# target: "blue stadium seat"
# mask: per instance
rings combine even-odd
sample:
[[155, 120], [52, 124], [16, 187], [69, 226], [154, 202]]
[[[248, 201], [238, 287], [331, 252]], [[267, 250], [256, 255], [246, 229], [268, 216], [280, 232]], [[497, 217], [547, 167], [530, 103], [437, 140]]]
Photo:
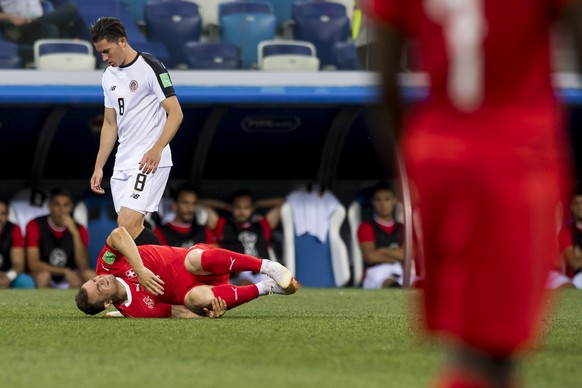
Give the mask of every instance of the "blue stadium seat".
[[308, 41], [315, 44], [322, 67], [333, 66], [335, 62], [332, 50], [335, 43], [347, 40], [349, 35], [349, 20], [347, 16], [345, 6], [339, 3], [329, 2], [313, 2], [302, 1], [293, 3], [294, 39]]
[[361, 70], [361, 66], [357, 51], [355, 45], [351, 42], [336, 42], [333, 47], [333, 51], [335, 62], [335, 66], [337, 70]]
[[131, 45], [136, 51], [150, 54], [161, 61], [168, 68], [170, 61], [170, 55], [166, 47], [163, 43], [155, 42], [132, 42]]
[[35, 42], [33, 47], [35, 67], [40, 70], [95, 70], [96, 59], [93, 53], [93, 45], [88, 41], [76, 39], [40, 39]]
[[105, 196], [90, 195], [81, 202], [84, 203], [87, 210], [88, 219], [87, 228], [89, 236], [89, 245], [88, 249], [90, 258], [91, 268], [95, 268], [96, 261], [99, 254], [105, 243], [108, 236], [113, 229], [117, 227], [117, 214], [115, 211], [111, 197]]
[[189, 68], [194, 69], [219, 70], [233, 70], [240, 69], [242, 64], [240, 48], [234, 44], [217, 42], [187, 42], [184, 46], [184, 53], [188, 62]]
[[135, 23], [139, 25], [145, 24], [145, 18], [144, 13], [145, 3], [153, 0], [122, 0], [122, 2], [127, 8]]
[[200, 39], [202, 26], [202, 22], [197, 5], [193, 2], [177, 1], [164, 1], [162, 2], [149, 2], [145, 4], [146, 33], [148, 40], [163, 43], [166, 47], [170, 55], [170, 67], [185, 67], [187, 62], [183, 49], [185, 43], [189, 41], [195, 41]]
[[14, 43], [0, 40], [0, 69], [13, 69], [22, 67], [21, 60], [18, 53], [18, 45]]
[[76, 4], [78, 12], [86, 28], [82, 30], [80, 38], [91, 41], [88, 28], [94, 22], [99, 18], [107, 16], [118, 18], [123, 24], [127, 33], [128, 39], [131, 44], [147, 41], [136, 22], [133, 19], [126, 5], [117, 0], [73, 0], [70, 2]]
[[277, 22], [277, 26], [280, 28], [284, 27], [285, 23], [292, 21], [292, 4], [300, 0], [265, 0], [272, 4], [276, 18]]
[[[347, 247], [340, 234], [340, 229], [345, 219], [346, 212], [344, 206], [339, 204], [328, 218], [329, 226], [326, 239], [323, 243], [319, 238], [309, 233], [297, 235], [297, 221], [293, 217], [294, 211], [293, 206], [303, 206], [299, 204], [293, 205], [287, 201], [281, 209], [281, 219], [284, 237], [283, 246], [283, 262], [304, 287], [341, 287], [346, 286], [350, 278], [349, 260]], [[318, 213], [313, 209], [314, 203], [306, 203], [304, 209], [300, 209], [299, 212], [307, 212]]]
[[249, 68], [257, 64], [257, 49], [259, 42], [273, 39], [275, 35], [276, 21], [272, 6], [268, 3], [253, 1], [235, 1], [219, 4], [219, 19], [221, 30], [221, 41], [234, 44], [240, 47], [242, 52], [243, 68]]

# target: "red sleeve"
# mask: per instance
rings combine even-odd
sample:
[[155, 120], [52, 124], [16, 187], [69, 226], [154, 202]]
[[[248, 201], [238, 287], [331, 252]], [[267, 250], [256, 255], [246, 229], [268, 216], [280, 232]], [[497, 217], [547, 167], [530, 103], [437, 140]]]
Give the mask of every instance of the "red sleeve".
[[80, 224], [78, 228], [81, 239], [86, 249], [87, 247], [88, 249], [89, 242], [89, 238], [87, 229], [82, 225], [81, 226]]
[[267, 219], [265, 218], [263, 218], [259, 220], [259, 222], [262, 227], [264, 235], [265, 241], [269, 242], [271, 238], [272, 229]]
[[168, 245], [167, 241], [160, 227], [159, 226], [154, 229], [154, 233], [162, 245]]
[[22, 248], [25, 246], [23, 237], [22, 232], [19, 226], [15, 224], [14, 225], [12, 232], [12, 247], [15, 248]]
[[216, 237], [208, 227], [204, 227], [206, 239], [206, 244], [217, 244], [217, 239]]
[[375, 238], [373, 226], [369, 223], [370, 222], [365, 221], [360, 224], [360, 225], [357, 232], [358, 240], [360, 243], [369, 242], [375, 242]]
[[38, 247], [39, 245], [40, 238], [39, 234], [39, 230], [37, 222], [34, 220], [32, 220], [27, 224], [26, 229], [26, 234], [25, 243], [26, 247]]
[[562, 252], [567, 248], [573, 245], [573, 242], [572, 233], [569, 225], [564, 225], [560, 230], [558, 235], [559, 251]]

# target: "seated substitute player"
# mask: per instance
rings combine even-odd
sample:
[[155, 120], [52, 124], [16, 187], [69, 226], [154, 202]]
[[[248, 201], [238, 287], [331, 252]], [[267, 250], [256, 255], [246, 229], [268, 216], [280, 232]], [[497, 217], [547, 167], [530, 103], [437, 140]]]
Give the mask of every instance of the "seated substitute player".
[[[255, 257], [266, 259], [270, 257], [268, 251], [272, 230], [277, 227], [280, 221], [281, 208], [285, 200], [281, 198], [269, 198], [255, 201], [254, 195], [249, 190], [238, 190], [232, 194], [230, 203], [212, 199], [205, 199], [200, 202], [207, 207], [208, 217], [207, 225], [213, 231], [219, 245], [223, 248]], [[233, 276], [232, 283], [237, 284], [252, 284], [265, 279], [263, 275], [248, 271]], [[227, 217], [219, 216], [214, 209], [229, 211], [233, 216]], [[265, 208], [269, 209], [264, 217], [255, 213], [257, 208]]]
[[[97, 264], [97, 276], [83, 284], [76, 297], [76, 301], [78, 308], [88, 314], [96, 314], [113, 305], [126, 317], [147, 318], [177, 316], [188, 317], [205, 316], [212, 312], [216, 313], [216, 304], [224, 301], [228, 310], [264, 295], [275, 293], [284, 295], [295, 293], [299, 286], [288, 269], [278, 263], [198, 243], [189, 249], [177, 247], [150, 245], [136, 246], [128, 232], [121, 226], [112, 231], [99, 257]], [[271, 278], [249, 286], [236, 286], [228, 284], [229, 274], [246, 270], [257, 271], [267, 275]], [[193, 315], [182, 309], [181, 316], [174, 311], [181, 305], [185, 306]]]
[[156, 211], [168, 180], [172, 164], [172, 158], [169, 144], [177, 132], [183, 120], [183, 114], [168, 71], [160, 61], [148, 54], [135, 51], [128, 42], [125, 28], [118, 19], [110, 17], [101, 17], [91, 27], [92, 38], [95, 48], [109, 65], [102, 76], [102, 85], [104, 93], [104, 119], [100, 137], [100, 144], [90, 185], [93, 192], [100, 194], [105, 192], [101, 186], [104, 166], [117, 141], [118, 145], [113, 172], [110, 183], [115, 209], [118, 214], [117, 225], [125, 227], [137, 244], [158, 244], [159, 242], [153, 232], [144, 226], [144, 218], [147, 213]]
[[178, 188], [173, 197], [172, 207], [175, 214], [173, 220], [156, 228], [154, 232], [162, 245], [167, 245], [187, 248], [197, 243], [204, 243], [217, 246], [215, 237], [208, 227], [198, 224], [196, 217], [198, 196], [194, 188], [184, 185]]
[[87, 280], [94, 276], [95, 272], [90, 268], [88, 250], [88, 234], [86, 229], [74, 221], [72, 217], [73, 205], [72, 195], [68, 192], [55, 187], [50, 193], [48, 205], [51, 214], [33, 219], [26, 225], [26, 253], [30, 269], [35, 280], [38, 288], [52, 287], [57, 288], [78, 288]]
[[385, 288], [402, 286], [403, 271], [402, 262], [405, 254], [402, 247], [403, 235], [403, 225], [394, 220], [394, 211], [397, 200], [393, 188], [386, 182], [378, 182], [372, 192], [372, 219], [362, 221], [358, 229], [358, 239], [365, 266], [365, 272], [363, 284], [363, 288]]
[[564, 277], [571, 281], [576, 288], [582, 288], [582, 192], [578, 187], [574, 194], [570, 204], [570, 208], [573, 219], [568, 223], [562, 227], [559, 233], [559, 240], [560, 250], [562, 254], [564, 271]]
[[25, 262], [24, 241], [21, 230], [19, 226], [8, 221], [8, 213], [9, 206], [6, 199], [0, 197], [0, 289], [13, 288], [34, 288], [35, 284], [32, 278], [28, 275], [24, 273], [25, 267]]

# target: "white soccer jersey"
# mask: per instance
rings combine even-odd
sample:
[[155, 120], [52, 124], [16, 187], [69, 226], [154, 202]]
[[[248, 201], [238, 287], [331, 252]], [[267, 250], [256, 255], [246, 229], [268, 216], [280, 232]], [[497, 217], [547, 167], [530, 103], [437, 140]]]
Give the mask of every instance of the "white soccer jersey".
[[[160, 61], [147, 53], [139, 53], [135, 60], [126, 66], [118, 67], [109, 66], [105, 71], [102, 78], [102, 85], [104, 93], [104, 107], [115, 109], [118, 129], [118, 147], [115, 159], [114, 171], [140, 168], [139, 163], [143, 156], [154, 144], [161, 135], [167, 116], [161, 102], [175, 93], [168, 71]], [[163, 150], [159, 167], [167, 167], [172, 166], [171, 150], [168, 144]]]

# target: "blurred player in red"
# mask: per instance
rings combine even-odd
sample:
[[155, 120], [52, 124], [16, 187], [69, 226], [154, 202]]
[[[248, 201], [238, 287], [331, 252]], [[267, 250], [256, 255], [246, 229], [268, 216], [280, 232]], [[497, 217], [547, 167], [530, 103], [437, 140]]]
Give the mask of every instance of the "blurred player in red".
[[[277, 294], [289, 295], [295, 292], [299, 286], [288, 269], [276, 262], [261, 259], [204, 244], [197, 244], [189, 248], [152, 245], [137, 246], [131, 236], [124, 228], [120, 227], [113, 230], [98, 258], [96, 271], [98, 276], [84, 283], [76, 296], [76, 301], [78, 308], [88, 314], [94, 315], [113, 305], [126, 317], [145, 318], [177, 317], [190, 318], [201, 316], [211, 316], [217, 309], [214, 303], [225, 302], [225, 308], [230, 309], [253, 300], [262, 295]], [[230, 273], [249, 270], [263, 273], [271, 278], [258, 283], [246, 286], [235, 286], [228, 283]]]
[[[395, 134], [398, 149], [404, 160], [414, 207], [420, 216], [419, 228], [426, 273], [423, 296], [424, 317], [429, 331], [447, 339], [451, 358], [439, 385], [452, 387], [505, 387], [515, 385], [514, 360], [536, 338], [545, 306], [545, 282], [557, 252], [556, 234], [559, 208], [566, 197], [569, 174], [561, 111], [557, 104], [550, 77], [549, 30], [553, 21], [564, 15], [580, 29], [581, 1], [543, 0], [368, 0], [367, 10], [376, 21], [384, 55], [382, 71], [382, 110], [384, 127], [377, 131], [379, 146], [388, 154], [391, 133]], [[397, 80], [403, 45], [408, 38], [419, 43], [421, 64], [430, 81], [429, 97], [405, 113], [401, 110]]]

